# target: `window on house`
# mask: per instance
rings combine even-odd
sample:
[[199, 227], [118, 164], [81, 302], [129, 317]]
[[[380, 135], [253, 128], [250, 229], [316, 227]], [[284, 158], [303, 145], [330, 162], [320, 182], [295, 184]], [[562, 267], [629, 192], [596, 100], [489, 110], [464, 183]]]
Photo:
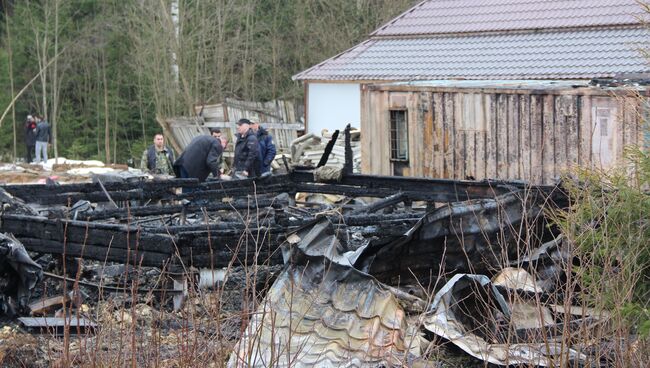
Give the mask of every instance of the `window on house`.
[[390, 134], [391, 160], [396, 161], [408, 161], [408, 135], [407, 114], [407, 110], [390, 110]]
[[608, 136], [608, 126], [610, 114], [610, 109], [608, 108], [597, 108], [596, 111], [596, 116], [598, 125], [599, 123], [600, 136], [604, 137]]

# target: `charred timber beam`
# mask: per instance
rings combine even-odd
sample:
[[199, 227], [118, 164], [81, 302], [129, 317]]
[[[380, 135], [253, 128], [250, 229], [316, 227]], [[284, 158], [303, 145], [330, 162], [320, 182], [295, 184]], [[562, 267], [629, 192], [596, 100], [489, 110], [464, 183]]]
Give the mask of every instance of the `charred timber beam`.
[[[92, 192], [84, 193], [80, 192], [55, 194], [51, 195], [37, 196], [24, 196], [20, 198], [27, 198], [27, 202], [36, 203], [44, 205], [52, 205], [56, 204], [67, 205], [71, 205], [80, 200], [87, 200], [91, 202], [107, 202], [107, 197], [105, 192], [101, 191], [99, 192]], [[120, 192], [108, 192], [112, 198], [116, 201], [141, 200], [144, 199], [159, 199], [165, 196], [165, 195], [156, 196], [154, 192], [148, 192], [147, 196], [145, 196], [145, 192], [139, 189]]]
[[254, 188], [255, 187], [261, 187], [279, 184], [283, 185], [290, 181], [289, 175], [284, 174], [282, 175], [277, 175], [261, 178], [247, 179], [223, 181], [219, 180], [209, 180], [196, 186], [202, 190], [209, 190], [226, 189], [246, 187]]
[[353, 175], [353, 154], [351, 146], [351, 125], [347, 124], [345, 131], [345, 154], [344, 175]]
[[[285, 184], [274, 184], [276, 185], [252, 187], [234, 187], [215, 190], [198, 190], [188, 193], [176, 194], [162, 190], [150, 191], [145, 191], [140, 189], [118, 192], [108, 192], [114, 201], [145, 200], [193, 199], [208, 199], [213, 198], [218, 199], [226, 197], [251, 195], [284, 192], [289, 187]], [[104, 191], [84, 193], [80, 192], [74, 193], [66, 193], [43, 196], [28, 196], [30, 202], [46, 205], [58, 204], [65, 205], [71, 205], [80, 200], [87, 200], [91, 202], [107, 202], [107, 196]]]
[[[347, 215], [343, 217], [343, 222], [348, 226], [360, 226], [383, 225], [390, 223], [405, 223], [413, 224], [421, 219], [425, 214], [422, 212], [414, 212], [412, 213], [386, 214], [354, 215]], [[329, 219], [335, 224], [338, 222], [338, 218], [333, 216]]]
[[278, 233], [286, 231], [283, 227], [277, 225], [271, 224], [267, 221], [254, 221], [254, 220], [247, 223], [241, 221], [233, 222], [224, 222], [205, 224], [171, 226], [158, 228], [149, 228], [148, 231], [156, 231], [162, 233], [176, 234], [188, 232], [211, 232], [214, 236], [227, 235], [233, 233], [242, 234], [246, 232], [255, 233], [267, 231]]
[[[437, 179], [395, 177], [352, 174], [354, 175], [344, 175], [338, 185], [373, 190], [377, 193], [388, 192], [392, 195], [398, 190], [409, 194], [413, 193], [422, 192], [424, 197], [429, 197], [434, 192], [438, 198], [445, 198], [444, 202], [461, 201], [470, 199], [493, 198], [498, 195], [510, 192], [519, 188], [522, 184], [516, 183], [484, 181], [478, 182]], [[300, 172], [295, 171], [291, 174], [293, 180], [297, 185], [314, 183], [311, 172], [304, 171]]]
[[103, 219], [114, 218], [124, 219], [133, 216], [144, 216], [167, 215], [179, 213], [184, 209], [189, 213], [196, 213], [205, 210], [209, 212], [213, 211], [232, 210], [245, 210], [255, 208], [282, 208], [287, 205], [286, 201], [282, 201], [266, 199], [260, 199], [256, 201], [227, 203], [211, 203], [203, 206], [191, 205], [184, 206], [180, 205], [158, 206], [160, 205], [144, 206], [96, 211], [81, 215], [83, 219], [90, 221]]
[[129, 250], [112, 247], [83, 244], [71, 242], [62, 243], [61, 241], [26, 237], [21, 237], [20, 239], [24, 246], [30, 251], [53, 254], [65, 255], [67, 257], [76, 257], [101, 261], [105, 260], [118, 263], [147, 266], [161, 267], [169, 261], [173, 257], [173, 253], [163, 253], [133, 249]]
[[317, 165], [317, 167], [321, 167], [326, 165], [332, 150], [338, 138], [339, 134], [339, 130], [335, 130], [329, 142], [327, 143], [322, 156]]
[[534, 195], [543, 197], [560, 206], [566, 202], [567, 196], [560, 187], [552, 185], [537, 185], [533, 186], [520, 182], [492, 181], [458, 181], [442, 179], [413, 178], [366, 175], [344, 175], [340, 183], [320, 184], [313, 183], [312, 173], [308, 171], [294, 171], [290, 176], [296, 187], [296, 191], [314, 192], [319, 190], [323, 193], [340, 194], [354, 196], [364, 196], [364, 190], [369, 197], [387, 197], [398, 191], [404, 192], [407, 196], [407, 200], [417, 201], [454, 202], [476, 199], [486, 199], [521, 190], [528, 196]]
[[268, 186], [246, 187], [236, 187], [211, 190], [202, 190], [180, 194], [175, 197], [178, 199], [220, 199], [226, 197], [234, 197], [253, 196], [263, 194], [276, 194], [288, 191], [290, 187], [285, 184], [273, 184]]
[[285, 239], [285, 231], [272, 231], [268, 229], [255, 229], [255, 231], [248, 232], [222, 231], [217, 233], [195, 232], [187, 232], [178, 234], [179, 254], [188, 264], [197, 267], [225, 267], [232, 263], [237, 265], [268, 264], [283, 264], [280, 248]]
[[57, 219], [49, 219], [41, 217], [4, 214], [2, 218], [1, 230], [7, 232], [12, 232], [18, 239], [29, 238], [37, 238], [59, 242], [59, 244], [66, 242], [123, 249], [138, 249], [163, 253], [172, 253], [175, 249], [173, 236], [164, 234], [145, 232], [140, 228], [123, 225], [97, 223]]
[[[296, 192], [319, 193], [323, 193], [343, 195], [350, 197], [372, 197], [383, 198], [388, 197], [394, 194], [396, 189], [387, 188], [367, 187], [362, 187], [338, 184], [326, 184], [300, 183], [295, 185]], [[421, 201], [451, 202], [463, 200], [467, 200], [467, 194], [463, 197], [458, 192], [430, 191], [425, 191], [421, 190], [417, 191], [409, 191], [403, 190], [404, 200]]]
[[[74, 193], [89, 193], [102, 191], [101, 186], [97, 183], [76, 183], [74, 184], [50, 185], [46, 184], [12, 185], [3, 186], [4, 189], [16, 196], [21, 197], [25, 195], [32, 196], [41, 196], [57, 194]], [[112, 182], [103, 184], [108, 192], [116, 191], [125, 191], [137, 189], [141, 189], [145, 191], [151, 191], [166, 190], [174, 188], [200, 185], [197, 179], [187, 178], [185, 179], [177, 179], [131, 182], [118, 183]]]
[[380, 210], [385, 208], [399, 203], [408, 198], [404, 193], [400, 192], [395, 194], [373, 203], [367, 206], [354, 210], [349, 213], [351, 215], [355, 215], [367, 213], [373, 213]]
[[[188, 238], [194, 238], [198, 237], [207, 239], [230, 238], [234, 237], [239, 238], [244, 234], [251, 234], [255, 236], [265, 236], [269, 234], [284, 234], [296, 227], [302, 226], [314, 220], [314, 216], [307, 216], [292, 221], [286, 226], [282, 226], [260, 221], [252, 221], [248, 223], [240, 222], [231, 222], [163, 227], [156, 229], [148, 228], [149, 232], [158, 231], [171, 234], [178, 234], [179, 238], [177, 241], [178, 247], [191, 246], [187, 241]], [[347, 215], [342, 217], [333, 215], [328, 217], [332, 223], [336, 224], [340, 223], [346, 226], [353, 226], [394, 225], [403, 224], [412, 225], [421, 219], [424, 214], [423, 212], [415, 212], [411, 213], [383, 214], [357, 215]]]

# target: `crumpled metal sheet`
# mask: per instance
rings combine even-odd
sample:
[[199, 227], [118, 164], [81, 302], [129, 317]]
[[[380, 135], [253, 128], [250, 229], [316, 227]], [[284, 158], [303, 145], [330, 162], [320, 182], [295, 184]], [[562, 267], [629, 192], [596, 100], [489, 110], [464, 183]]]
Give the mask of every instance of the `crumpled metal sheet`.
[[550, 339], [540, 339], [536, 341], [519, 342], [514, 336], [509, 336], [511, 321], [516, 329], [533, 328], [551, 324], [552, 318], [548, 309], [542, 313], [530, 313], [533, 306], [509, 304], [504, 297], [490, 281], [488, 277], [483, 275], [457, 274], [449, 280], [435, 296], [424, 323], [427, 330], [447, 339], [467, 353], [477, 358], [493, 364], [504, 365], [513, 365], [520, 364], [536, 366], [556, 366], [560, 355], [571, 360], [581, 360], [587, 358], [582, 354]]
[[[0, 273], [3, 277], [4, 285], [3, 295], [0, 296], [0, 307], [5, 314], [13, 314], [26, 309], [32, 291], [35, 287], [43, 278], [42, 268], [32, 260], [22, 244], [10, 234], [6, 234], [0, 233]], [[14, 310], [18, 307], [18, 311]]]
[[537, 291], [541, 290], [547, 293], [554, 293], [559, 290], [565, 290], [566, 286], [566, 277], [565, 273], [566, 265], [572, 262], [573, 256], [565, 237], [561, 234], [560, 235], [525, 254], [510, 263], [511, 265], [525, 269], [533, 270], [536, 277], [536, 281]]
[[[252, 317], [243, 337], [236, 346], [229, 362], [229, 367], [295, 366], [364, 367], [414, 365], [424, 362], [420, 355], [424, 344], [418, 330], [420, 323], [411, 322], [423, 309], [416, 308], [423, 300], [382, 283], [393, 278], [405, 280], [412, 269], [421, 276], [436, 277], [436, 267], [443, 264], [456, 273], [437, 293], [424, 316], [425, 329], [450, 341], [472, 356], [490, 363], [502, 365], [516, 364], [554, 366], [558, 355], [571, 360], [583, 360], [585, 356], [552, 340], [566, 323], [580, 327], [581, 320], [556, 321], [563, 316], [551, 307], [513, 296], [520, 292], [536, 294], [544, 290], [523, 268], [507, 267], [492, 283], [486, 275], [458, 272], [465, 269], [494, 270], [509, 264], [508, 256], [511, 251], [531, 266], [552, 262], [553, 247], [549, 244], [534, 252], [520, 235], [520, 229], [544, 229], [542, 216], [534, 198], [523, 199], [522, 193], [514, 192], [491, 199], [453, 203], [429, 213], [402, 238], [388, 244], [368, 243], [351, 252], [342, 242], [328, 220], [321, 219], [288, 235], [283, 251], [286, 268], [269, 291], [263, 303]], [[530, 250], [531, 258], [522, 257], [521, 249]], [[384, 280], [378, 281], [373, 271], [381, 274]], [[499, 244], [506, 244], [507, 249], [500, 249]]]
[[285, 259], [290, 262], [268, 292], [262, 304], [252, 317], [241, 340], [237, 343], [228, 363], [228, 367], [266, 367], [271, 366], [314, 367], [359, 367], [400, 366], [419, 355], [420, 349], [416, 328], [409, 326], [403, 309], [395, 296], [372, 277], [351, 267], [349, 259], [341, 253], [342, 248], [328, 220], [324, 219], [293, 235], [294, 242], [283, 249]]

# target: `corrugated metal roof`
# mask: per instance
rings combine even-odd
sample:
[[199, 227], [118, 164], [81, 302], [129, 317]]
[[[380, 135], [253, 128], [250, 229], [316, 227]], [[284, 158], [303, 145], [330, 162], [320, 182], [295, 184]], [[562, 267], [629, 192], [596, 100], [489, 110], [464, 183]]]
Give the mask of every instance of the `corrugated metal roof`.
[[[400, 361], [405, 360], [410, 343], [406, 337], [407, 323], [405, 313], [395, 298], [370, 277], [335, 267], [329, 268], [316, 262], [303, 267], [291, 267], [281, 274], [268, 292], [265, 302], [252, 317], [249, 325], [230, 359], [228, 367], [290, 367], [370, 367], [399, 365]], [[311, 279], [320, 279], [313, 274], [330, 276], [339, 274], [339, 278], [316, 283]]]
[[424, 80], [447, 79], [584, 79], [612, 77], [622, 73], [642, 73], [650, 70], [647, 61], [639, 50], [648, 46], [650, 32], [644, 27], [615, 27], [599, 29], [595, 28], [529, 32], [508, 32], [480, 34], [430, 36], [419, 38], [374, 38], [366, 41], [293, 77], [299, 80]]
[[410, 327], [405, 311], [390, 290], [371, 276], [355, 269], [351, 264], [355, 257], [340, 252], [343, 247], [336, 236], [333, 226], [327, 218], [297, 231], [292, 237], [298, 239], [297, 245], [283, 246], [283, 257], [289, 264], [270, 288], [263, 302], [252, 316], [241, 339], [236, 345], [227, 367], [364, 367], [397, 366], [419, 356], [420, 350], [417, 328]]
[[638, 23], [638, 17], [645, 15], [637, 0], [442, 0], [428, 0], [415, 6], [371, 34], [376, 36], [415, 35], [449, 33], [536, 29], [614, 25]]

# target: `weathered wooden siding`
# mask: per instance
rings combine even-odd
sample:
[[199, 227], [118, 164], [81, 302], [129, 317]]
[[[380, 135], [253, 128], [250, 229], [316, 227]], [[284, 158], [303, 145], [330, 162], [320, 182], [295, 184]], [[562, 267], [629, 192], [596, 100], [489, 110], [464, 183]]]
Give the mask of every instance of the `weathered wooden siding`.
[[361, 128], [362, 132], [362, 171], [368, 174], [395, 175], [394, 163], [390, 159], [390, 135], [389, 110], [394, 109], [408, 110], [409, 166], [401, 171], [404, 175], [456, 179], [520, 179], [540, 184], [552, 183], [573, 165], [609, 168], [622, 157], [624, 146], [642, 142], [644, 137], [639, 98], [555, 92], [551, 93], [530, 92], [468, 91], [398, 91], [364, 88], [362, 92]]
[[[361, 126], [362, 136], [362, 172], [368, 172], [381, 173], [387, 175], [392, 175], [389, 158], [390, 154], [389, 127], [389, 110], [385, 107], [388, 107], [388, 92], [381, 92], [366, 95], [362, 95], [361, 117]], [[385, 159], [373, 159], [373, 157], [385, 157]], [[367, 99], [364, 103], [364, 99]]]

